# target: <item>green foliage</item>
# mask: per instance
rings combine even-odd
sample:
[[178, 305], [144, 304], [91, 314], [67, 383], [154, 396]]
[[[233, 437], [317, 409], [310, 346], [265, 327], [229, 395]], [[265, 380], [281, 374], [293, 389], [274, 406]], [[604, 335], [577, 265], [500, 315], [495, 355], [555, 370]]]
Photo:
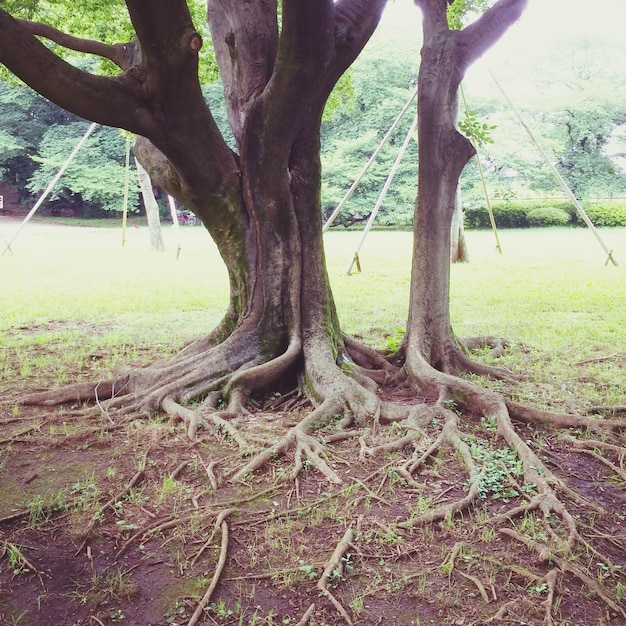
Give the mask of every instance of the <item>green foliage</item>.
[[563, 210], [555, 207], [545, 207], [543, 208], [539, 208], [529, 211], [526, 217], [530, 226], [565, 226], [570, 222], [571, 218], [570, 214]]
[[482, 13], [490, 7], [495, 2], [492, 0], [455, 0], [447, 9], [447, 14], [448, 24], [451, 29], [460, 30], [463, 26], [468, 17], [475, 13]]
[[[492, 207], [496, 223], [499, 228], [523, 228], [528, 226], [527, 216], [527, 208], [517, 203], [507, 203], [500, 204], [494, 203]], [[489, 216], [486, 206], [475, 206], [466, 208], [464, 212], [466, 228], [491, 228]]]
[[[70, 0], [4, 0], [1, 7], [14, 17], [31, 21], [41, 21], [65, 33], [81, 38], [94, 40], [109, 44], [124, 43], [134, 39], [135, 33], [125, 3], [121, 0], [87, 0], [77, 3]], [[199, 0], [188, 0], [187, 4], [195, 26], [205, 42], [200, 52], [200, 75], [202, 82], [212, 82], [218, 79], [216, 62], [210, 42], [210, 34], [206, 18], [206, 3]], [[82, 66], [87, 58], [93, 72], [102, 75], [116, 75], [121, 71], [108, 60], [76, 53], [51, 42], [46, 42], [54, 52], [71, 63]], [[0, 77], [8, 78], [6, 71], [0, 64]], [[10, 81], [15, 81], [13, 76]]]
[[[599, 227], [626, 227], [626, 202], [622, 201], [620, 202], [607, 201], [601, 202], [586, 203], [584, 207], [587, 214], [593, 223]], [[584, 224], [582, 217], [576, 213], [575, 217], [576, 223], [582, 225]]]
[[[564, 226], [570, 224], [581, 226], [585, 225], [584, 221], [574, 206], [568, 201], [557, 199], [543, 199], [539, 200], [511, 200], [499, 203], [493, 203], [492, 206], [497, 228], [525, 228], [531, 226]], [[622, 200], [587, 203], [583, 203], [583, 208], [596, 227], [617, 227], [626, 226], [626, 202]], [[486, 207], [482, 205], [474, 205], [464, 209], [466, 228], [491, 228], [488, 212]]]
[[22, 196], [26, 195], [25, 186], [36, 166], [30, 157], [35, 154], [42, 136], [52, 125], [66, 123], [77, 118], [55, 106], [28, 88], [9, 84], [0, 81], [0, 107], [2, 111], [0, 118], [0, 169], [4, 181], [15, 186]]
[[493, 143], [493, 138], [490, 132], [497, 127], [480, 121], [477, 114], [466, 109], [464, 118], [460, 119], [458, 125], [461, 132], [477, 147], [481, 147], [489, 143]]
[[554, 116], [556, 136], [562, 140], [563, 150], [558, 159], [558, 167], [566, 179], [569, 187], [577, 198], [585, 198], [619, 182], [623, 185], [625, 178], [624, 171], [616, 165], [606, 152], [606, 148], [616, 124], [623, 120], [623, 106], [597, 97], [589, 97], [565, 108], [561, 113]]
[[[338, 85], [334, 99], [341, 99], [341, 106], [331, 110], [329, 106], [336, 106], [336, 102], [331, 102], [326, 110], [322, 131], [322, 159], [323, 173], [322, 194], [323, 212], [327, 218], [350, 187], [414, 91], [419, 59], [419, 45], [412, 31], [409, 37], [385, 34], [383, 30], [374, 36], [351, 70], [350, 83]], [[414, 104], [409, 110], [334, 223], [346, 226], [369, 218], [415, 114]], [[410, 224], [413, 218], [417, 176], [417, 144], [412, 140], [377, 217], [377, 223], [389, 226]]]
[[[117, 130], [105, 127], [98, 127], [93, 133], [69, 165], [62, 178], [51, 192], [50, 199], [76, 205], [79, 195], [78, 204], [87, 203], [105, 210], [122, 210], [125, 174], [125, 139]], [[44, 135], [39, 146], [39, 156], [34, 156], [33, 160], [40, 164], [29, 181], [28, 188], [32, 193], [40, 193], [47, 185], [71, 153], [75, 146], [87, 129], [86, 122], [75, 122], [64, 126], [52, 126]], [[130, 190], [131, 210], [138, 207], [139, 196], [135, 177], [131, 177], [132, 186]]]
[[[513, 450], [507, 447], [494, 449], [481, 441], [471, 441], [470, 446], [470, 451], [473, 458], [482, 464], [482, 472], [465, 483], [466, 490], [475, 480], [479, 480], [478, 497], [483, 498], [489, 496], [493, 499], [500, 499], [506, 502], [511, 498], [519, 495], [516, 489], [512, 488], [507, 481], [508, 476], [520, 477], [523, 472], [522, 462]], [[530, 490], [532, 486], [523, 486], [522, 491]]]

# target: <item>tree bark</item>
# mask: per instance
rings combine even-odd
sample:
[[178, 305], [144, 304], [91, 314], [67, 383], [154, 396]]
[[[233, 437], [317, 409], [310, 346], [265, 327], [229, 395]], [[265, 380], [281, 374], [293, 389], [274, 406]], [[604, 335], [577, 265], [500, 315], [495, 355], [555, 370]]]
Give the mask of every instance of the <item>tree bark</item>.
[[402, 349], [408, 377], [420, 389], [424, 384], [421, 374], [426, 365], [448, 374], [471, 368], [452, 331], [449, 313], [450, 292], [451, 227], [459, 178], [463, 168], [474, 153], [472, 145], [457, 129], [457, 92], [465, 72], [472, 62], [494, 43], [521, 14], [527, 0], [500, 0], [477, 21], [460, 31], [449, 30], [446, 14], [447, 0], [415, 0], [422, 10], [424, 39], [418, 83], [418, 138], [419, 150], [418, 191], [414, 221], [414, 244], [408, 321]]
[[[321, 114], [332, 88], [369, 39], [379, 20], [385, 0], [284, 0], [279, 28], [276, 1], [256, 0], [243, 3], [208, 0], [207, 14], [238, 152], [232, 152], [220, 134], [203, 97], [198, 80], [198, 51], [202, 43], [183, 0], [125, 1], [136, 33], [131, 56], [123, 54], [124, 45], [107, 48], [49, 31], [39, 25], [17, 22], [0, 9], [0, 61], [49, 99], [86, 118], [127, 129], [138, 135], [134, 153], [155, 183], [195, 212], [212, 236], [229, 271], [230, 305], [221, 323], [208, 336], [189, 345], [174, 359], [134, 372], [122, 381], [125, 392], [141, 408], [158, 408], [166, 397], [177, 402], [220, 391], [225, 399], [243, 398], [287, 376], [300, 375], [308, 393], [317, 403], [338, 392], [335, 379], [341, 374], [338, 363], [347, 358], [325, 267], [321, 228], [319, 134]], [[119, 64], [123, 72], [115, 78], [96, 77], [69, 66], [36, 39], [33, 32], [76, 49], [95, 51]], [[54, 84], [47, 79], [52, 69], [57, 72]]]

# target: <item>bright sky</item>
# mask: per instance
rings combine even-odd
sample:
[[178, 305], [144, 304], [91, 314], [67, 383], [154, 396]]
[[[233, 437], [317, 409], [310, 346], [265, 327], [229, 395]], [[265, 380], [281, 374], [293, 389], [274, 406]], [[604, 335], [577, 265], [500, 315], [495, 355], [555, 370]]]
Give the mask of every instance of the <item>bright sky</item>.
[[[494, 48], [498, 55], [526, 53], [533, 51], [540, 52], [540, 48], [558, 46], [558, 42], [585, 35], [598, 35], [622, 43], [626, 49], [626, 0], [541, 0], [529, 0], [528, 6], [520, 19]], [[411, 24], [419, 23], [419, 11], [415, 8], [413, 0], [393, 0], [387, 10], [390, 19], [397, 20], [404, 28]]]
[[598, 36], [624, 44], [626, 49], [626, 2], [622, 0], [559, 0], [530, 0], [525, 12], [520, 19], [494, 48], [497, 53], [504, 53], [510, 50], [514, 53], [525, 52], [536, 49], [539, 53], [543, 47], [557, 47], [559, 41], [571, 40], [576, 37]]
[[[606, 58], [606, 64], [613, 63], [622, 68], [626, 66], [626, 0], [529, 0], [528, 5], [522, 16], [486, 54], [483, 62], [477, 62], [467, 72], [465, 83], [468, 88], [484, 89], [487, 84], [494, 86], [486, 68], [491, 67], [504, 83], [516, 82], [524, 94], [532, 85], [534, 76], [518, 74], [520, 67], [531, 67], [531, 63], [519, 65], [519, 59], [548, 58], [550, 54], [566, 48], [567, 43], [580, 38], [601, 38], [607, 43], [616, 44], [624, 52], [617, 58]], [[416, 55], [421, 38], [421, 15], [412, 0], [394, 0], [387, 6], [384, 21], [393, 25], [394, 32], [401, 31], [409, 37], [416, 33]], [[513, 67], [514, 74], [509, 73]]]

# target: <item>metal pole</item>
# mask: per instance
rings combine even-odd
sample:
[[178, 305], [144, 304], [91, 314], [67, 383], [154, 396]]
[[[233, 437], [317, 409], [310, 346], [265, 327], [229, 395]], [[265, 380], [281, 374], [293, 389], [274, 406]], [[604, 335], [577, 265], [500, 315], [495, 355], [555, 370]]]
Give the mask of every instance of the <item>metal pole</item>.
[[[502, 250], [496, 225], [495, 218], [489, 197], [488, 191], [481, 162], [478, 153], [478, 146], [472, 137], [468, 137], [475, 150], [475, 158], [479, 175], [482, 185], [491, 226], [496, 240], [496, 250], [502, 255]], [[459, 88], [462, 99], [465, 112], [468, 113], [468, 108], [462, 83]]]
[[384, 184], [378, 199], [365, 227], [362, 238], [352, 260], [348, 266], [345, 273], [349, 275], [355, 262], [360, 271], [359, 252], [371, 228], [385, 197], [411, 139], [416, 129], [418, 120], [416, 116], [398, 153], [391, 170]]
[[490, 70], [490, 74], [503, 96], [535, 145], [564, 191], [577, 210], [580, 215], [607, 255], [607, 265], [609, 260], [615, 266], [619, 265], [613, 256], [613, 251], [605, 244], [596, 228], [586, 213], [579, 201], [573, 194], [566, 182], [551, 161], [535, 137], [530, 129], [526, 124], [520, 114], [506, 94], [494, 74]]
[[182, 249], [180, 237], [180, 230], [175, 203], [175, 199], [170, 195], [168, 195], [168, 200], [172, 222], [176, 238], [177, 243], [177, 247], [176, 258], [178, 261]]
[[126, 240], [127, 214], [128, 210], [129, 181], [130, 163], [130, 156], [131, 138], [129, 134], [126, 138], [125, 161], [125, 176], [123, 200], [122, 232], [122, 247], [125, 246]]

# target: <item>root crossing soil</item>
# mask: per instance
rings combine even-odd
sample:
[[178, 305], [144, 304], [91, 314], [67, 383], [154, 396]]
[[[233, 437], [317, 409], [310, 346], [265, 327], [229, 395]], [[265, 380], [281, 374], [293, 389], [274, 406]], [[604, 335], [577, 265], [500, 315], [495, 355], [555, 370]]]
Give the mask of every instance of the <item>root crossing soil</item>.
[[[84, 413], [83, 407], [17, 407], [17, 388], [3, 397], [0, 436], [0, 624], [75, 626], [123, 624], [149, 626], [212, 624], [357, 625], [584, 624], [626, 624], [626, 495], [625, 436], [620, 429], [555, 428], [517, 418], [513, 409], [510, 433], [502, 422], [458, 411], [452, 400], [401, 420], [341, 428], [341, 414], [312, 421], [313, 408], [296, 394], [259, 399], [244, 413], [209, 422], [190, 439], [186, 423], [160, 414], [149, 419], [131, 414]], [[257, 458], [274, 445], [288, 440], [293, 432], [298, 442]], [[400, 404], [408, 399], [381, 388], [382, 397]]]

